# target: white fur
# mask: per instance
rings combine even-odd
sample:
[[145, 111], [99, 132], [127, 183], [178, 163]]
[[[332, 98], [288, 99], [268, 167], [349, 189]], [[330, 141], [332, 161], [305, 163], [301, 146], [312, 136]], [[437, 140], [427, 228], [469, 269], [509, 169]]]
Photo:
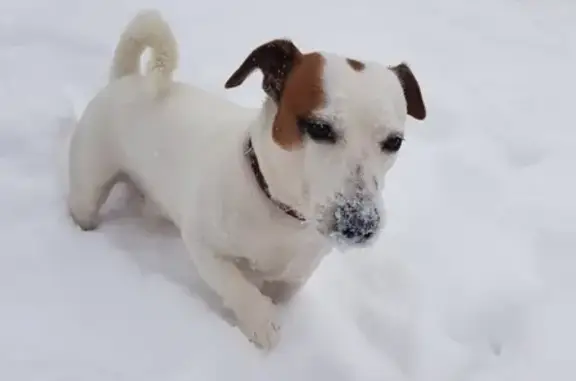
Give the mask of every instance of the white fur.
[[[267, 98], [261, 110], [247, 109], [191, 86], [171, 80], [177, 64], [177, 44], [168, 26], [154, 10], [137, 14], [120, 38], [113, 62], [109, 83], [88, 105], [71, 139], [69, 206], [71, 215], [79, 226], [87, 230], [97, 227], [99, 209], [115, 182], [127, 177], [177, 226], [201, 277], [235, 313], [241, 330], [249, 338], [265, 348], [272, 348], [279, 341], [275, 305], [262, 292], [268, 282], [274, 282], [280, 293], [293, 293], [305, 283], [334, 244], [320, 232], [322, 219], [314, 218], [318, 212], [346, 182], [353, 168], [360, 165], [365, 175], [382, 183], [385, 172], [392, 166], [395, 156], [381, 153], [377, 143], [392, 131], [403, 132], [406, 106], [398, 80], [389, 70], [377, 64], [369, 64], [362, 73], [354, 72], [341, 57], [324, 53], [326, 64], [323, 81], [328, 103], [317, 114], [334, 121], [335, 126], [345, 137], [344, 144], [332, 147], [309, 143], [296, 152], [285, 151], [272, 140], [270, 129], [276, 110], [274, 102]], [[302, 223], [279, 210], [264, 195], [258, 186], [244, 153], [245, 143], [249, 133], [252, 138], [255, 151], [273, 196], [305, 214], [312, 222]], [[153, 47], [153, 58], [145, 76], [139, 72], [140, 57], [146, 47]], [[367, 185], [370, 194], [380, 206], [381, 186]]]

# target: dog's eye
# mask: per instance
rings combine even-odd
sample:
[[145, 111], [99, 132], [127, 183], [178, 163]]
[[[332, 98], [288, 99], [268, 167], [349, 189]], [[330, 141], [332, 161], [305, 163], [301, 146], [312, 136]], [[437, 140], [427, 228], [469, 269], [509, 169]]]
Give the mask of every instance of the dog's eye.
[[381, 142], [380, 146], [381, 146], [382, 151], [389, 152], [393, 153], [399, 151], [403, 142], [403, 137], [398, 135], [392, 135], [394, 136], [389, 136], [388, 138]]
[[332, 127], [329, 123], [320, 120], [308, 119], [300, 119], [298, 122], [298, 126], [302, 132], [307, 134], [311, 139], [318, 142], [331, 143], [335, 143], [337, 139], [337, 136]]

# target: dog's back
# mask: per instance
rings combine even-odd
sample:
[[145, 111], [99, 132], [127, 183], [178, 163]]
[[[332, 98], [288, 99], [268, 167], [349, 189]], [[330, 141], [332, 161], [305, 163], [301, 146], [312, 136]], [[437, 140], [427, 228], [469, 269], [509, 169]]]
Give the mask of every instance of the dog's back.
[[[85, 229], [95, 228], [97, 211], [120, 175], [127, 176], [177, 224], [180, 211], [171, 205], [182, 205], [182, 198], [190, 198], [194, 184], [182, 185], [185, 178], [209, 180], [222, 172], [222, 162], [242, 146], [237, 141], [243, 137], [249, 118], [254, 116], [253, 111], [241, 107], [201, 89], [174, 81], [172, 77], [178, 63], [178, 50], [176, 41], [169, 26], [155, 10], [144, 10], [135, 16], [120, 37], [112, 62], [108, 85], [89, 103], [72, 137], [70, 152], [70, 210], [77, 223]], [[145, 73], [140, 72], [140, 60], [146, 48], [152, 48], [152, 53]]]

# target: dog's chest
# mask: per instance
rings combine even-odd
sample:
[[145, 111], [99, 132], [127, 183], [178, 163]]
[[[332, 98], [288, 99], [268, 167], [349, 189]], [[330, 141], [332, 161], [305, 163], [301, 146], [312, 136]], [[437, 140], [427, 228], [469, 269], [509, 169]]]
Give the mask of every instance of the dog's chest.
[[302, 231], [293, 232], [286, 228], [270, 225], [264, 226], [246, 225], [237, 226], [231, 242], [230, 253], [232, 258], [243, 271], [263, 280], [301, 281], [307, 279], [321, 261], [328, 251], [324, 241], [310, 232]]
[[205, 172], [218, 174], [207, 179], [195, 194], [194, 227], [199, 229], [202, 235], [214, 248], [217, 254], [234, 261], [242, 270], [263, 280], [299, 281], [307, 279], [329, 250], [326, 239], [312, 228], [304, 228], [299, 222], [276, 208], [262, 193], [253, 179], [253, 174], [247, 162], [242, 143], [239, 149], [229, 156], [215, 158], [223, 163], [221, 167], [226, 170], [212, 171]]

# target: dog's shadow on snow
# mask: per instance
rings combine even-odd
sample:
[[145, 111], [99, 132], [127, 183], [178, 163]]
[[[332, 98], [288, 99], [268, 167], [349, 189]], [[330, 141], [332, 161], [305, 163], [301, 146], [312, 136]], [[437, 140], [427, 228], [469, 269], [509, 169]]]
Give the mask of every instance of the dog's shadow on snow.
[[120, 183], [115, 186], [101, 212], [102, 221], [100, 228], [116, 247], [120, 248], [128, 256], [130, 260], [137, 264], [144, 275], [160, 275], [170, 282], [179, 286], [187, 292], [200, 298], [215, 312], [220, 315], [231, 324], [236, 324], [233, 314], [223, 306], [221, 300], [200, 278], [193, 264], [181, 238], [178, 229], [170, 222], [160, 217], [144, 212], [143, 200], [134, 195], [125, 184]]

